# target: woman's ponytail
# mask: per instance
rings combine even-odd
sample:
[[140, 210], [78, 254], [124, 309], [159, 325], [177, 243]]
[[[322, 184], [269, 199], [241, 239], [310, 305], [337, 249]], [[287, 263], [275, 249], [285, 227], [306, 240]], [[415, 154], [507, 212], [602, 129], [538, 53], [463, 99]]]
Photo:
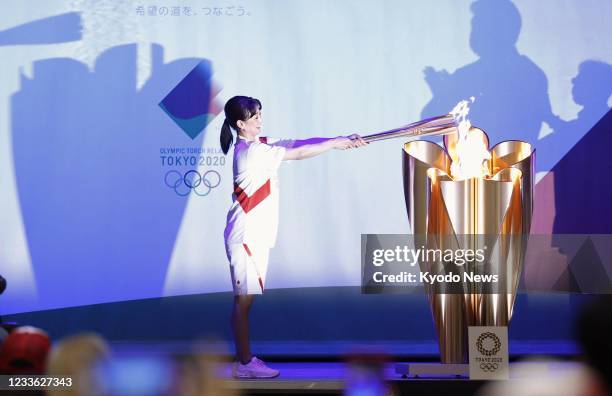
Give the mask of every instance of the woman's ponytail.
[[221, 129], [220, 139], [220, 143], [222, 150], [224, 154], [227, 154], [231, 145], [233, 142], [233, 135], [231, 131], [229, 122], [226, 118]]
[[238, 134], [238, 129], [237, 122], [241, 120], [245, 122], [261, 110], [261, 102], [257, 99], [244, 96], [235, 96], [228, 100], [224, 107], [224, 112], [226, 117], [221, 129], [220, 138], [220, 142], [223, 153], [227, 154], [231, 145], [232, 145], [234, 138], [231, 128], [233, 128]]

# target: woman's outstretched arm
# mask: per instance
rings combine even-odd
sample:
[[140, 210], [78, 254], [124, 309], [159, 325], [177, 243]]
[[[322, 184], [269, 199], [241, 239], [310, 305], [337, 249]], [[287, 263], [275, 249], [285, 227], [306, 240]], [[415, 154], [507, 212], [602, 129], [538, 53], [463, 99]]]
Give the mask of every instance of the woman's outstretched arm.
[[313, 157], [321, 154], [332, 149], [346, 149], [360, 147], [367, 144], [359, 135], [352, 135], [348, 137], [342, 136], [334, 138], [315, 138], [297, 141], [295, 147], [287, 149], [283, 160], [300, 160]]

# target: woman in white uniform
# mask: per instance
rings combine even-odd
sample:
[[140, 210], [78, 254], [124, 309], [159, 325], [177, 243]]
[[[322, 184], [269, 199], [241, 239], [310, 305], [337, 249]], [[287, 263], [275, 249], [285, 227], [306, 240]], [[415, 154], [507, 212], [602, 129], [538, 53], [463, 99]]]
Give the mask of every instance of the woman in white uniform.
[[323, 138], [315, 138], [304, 140], [282, 140], [260, 137], [262, 121], [260, 100], [243, 96], [235, 96], [227, 102], [224, 109], [226, 118], [221, 131], [220, 141], [223, 152], [227, 154], [234, 140], [233, 129], [237, 136], [234, 146], [233, 165], [234, 192], [232, 205], [229, 211], [224, 235], [227, 255], [229, 259], [234, 296], [231, 324], [234, 335], [237, 358], [232, 374], [238, 378], [272, 378], [278, 376], [279, 372], [266, 366], [261, 360], [251, 354], [250, 348], [248, 315], [254, 295], [263, 293], [265, 287], [269, 250], [275, 244], [277, 231], [279, 198], [277, 172], [282, 161], [311, 158], [332, 149], [346, 149], [362, 146], [366, 144], [357, 134], [349, 137]]

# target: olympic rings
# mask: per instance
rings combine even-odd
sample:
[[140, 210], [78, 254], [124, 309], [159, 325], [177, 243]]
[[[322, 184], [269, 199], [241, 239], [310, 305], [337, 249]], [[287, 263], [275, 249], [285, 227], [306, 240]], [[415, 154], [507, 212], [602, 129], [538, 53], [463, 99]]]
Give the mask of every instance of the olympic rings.
[[481, 370], [488, 372], [492, 372], [496, 371], [499, 367], [500, 366], [496, 363], [481, 363], [480, 366]]
[[209, 194], [211, 190], [220, 185], [221, 181], [221, 176], [216, 170], [208, 170], [202, 175], [196, 170], [190, 170], [182, 174], [176, 170], [169, 170], [164, 177], [164, 182], [168, 187], [173, 189], [178, 196], [187, 196], [192, 191], [199, 196], [205, 196]]

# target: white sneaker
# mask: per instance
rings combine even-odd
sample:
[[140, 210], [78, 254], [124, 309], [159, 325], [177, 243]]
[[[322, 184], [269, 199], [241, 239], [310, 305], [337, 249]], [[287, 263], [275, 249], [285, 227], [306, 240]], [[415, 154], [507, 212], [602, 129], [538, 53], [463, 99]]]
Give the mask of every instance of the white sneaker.
[[250, 379], [259, 378], [273, 378], [279, 376], [279, 371], [268, 367], [265, 363], [256, 357], [252, 357], [251, 361], [246, 364], [241, 364], [240, 362], [236, 362], [233, 367], [233, 377], [238, 378], [252, 378]]

